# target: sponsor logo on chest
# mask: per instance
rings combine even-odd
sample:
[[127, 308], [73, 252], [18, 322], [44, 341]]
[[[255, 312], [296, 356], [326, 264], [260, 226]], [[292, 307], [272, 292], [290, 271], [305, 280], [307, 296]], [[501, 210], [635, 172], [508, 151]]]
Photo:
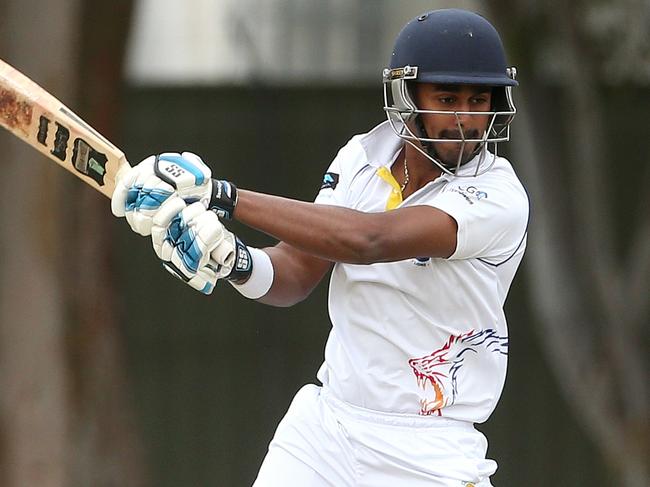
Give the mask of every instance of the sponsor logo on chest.
[[472, 205], [482, 199], [488, 198], [488, 194], [474, 186], [459, 186], [450, 188], [450, 191], [455, 192], [463, 196], [468, 203]]

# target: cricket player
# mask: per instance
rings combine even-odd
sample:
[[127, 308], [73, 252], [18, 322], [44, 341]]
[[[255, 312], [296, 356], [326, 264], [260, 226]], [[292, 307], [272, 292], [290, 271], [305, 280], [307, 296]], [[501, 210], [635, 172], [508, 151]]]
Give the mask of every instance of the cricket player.
[[[289, 306], [306, 298], [323, 277], [330, 272], [328, 307], [332, 325], [318, 379], [322, 385], [307, 385], [298, 392], [274, 435], [254, 487], [355, 487], [487, 487], [498, 465], [486, 457], [487, 440], [473, 425], [488, 420], [504, 387], [509, 338], [502, 306], [525, 249], [529, 208], [527, 195], [508, 160], [497, 155], [497, 143], [509, 140], [509, 127], [515, 112], [511, 88], [517, 85], [514, 68], [508, 68], [499, 34], [485, 18], [466, 10], [450, 9], [428, 12], [410, 21], [397, 37], [388, 67], [383, 71], [384, 107], [388, 119], [365, 134], [354, 136], [340, 151], [326, 171], [315, 203], [303, 202], [237, 188], [232, 182], [212, 178], [210, 169], [193, 153], [162, 153], [119, 175], [111, 209], [118, 216], [125, 216], [134, 231], [151, 237], [155, 252], [172, 274], [204, 294], [211, 294], [218, 279], [226, 280], [245, 297], [276, 306]], [[263, 249], [248, 247], [222, 224], [232, 218], [278, 239], [277, 246]]]

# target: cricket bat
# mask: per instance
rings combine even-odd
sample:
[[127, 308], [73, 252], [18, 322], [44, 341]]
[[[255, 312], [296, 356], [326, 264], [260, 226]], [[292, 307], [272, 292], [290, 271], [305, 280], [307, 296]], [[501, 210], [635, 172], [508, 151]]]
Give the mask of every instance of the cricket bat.
[[[115, 179], [118, 171], [129, 167], [124, 153], [48, 92], [16, 69], [0, 59], [0, 125], [5, 128], [98, 191], [110, 198], [115, 190]], [[218, 261], [219, 257], [213, 258]]]
[[0, 124], [5, 128], [58, 164], [77, 176], [87, 184], [110, 198], [115, 188], [115, 177], [119, 169], [129, 165], [122, 151], [115, 146], [48, 92], [23, 74], [0, 59]]

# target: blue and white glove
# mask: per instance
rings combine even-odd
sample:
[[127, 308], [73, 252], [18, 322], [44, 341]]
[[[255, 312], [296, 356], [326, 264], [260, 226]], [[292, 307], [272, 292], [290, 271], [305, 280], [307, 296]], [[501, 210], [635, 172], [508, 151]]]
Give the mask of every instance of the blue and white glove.
[[219, 216], [226, 219], [231, 219], [236, 205], [237, 191], [234, 185], [226, 181], [212, 180], [210, 168], [196, 155], [190, 152], [176, 153], [169, 152], [149, 157], [136, 166], [118, 174], [111, 204], [113, 215], [120, 217], [125, 216], [132, 229], [143, 236], [150, 235], [153, 217], [168, 200], [172, 194], [176, 194], [189, 204], [199, 201], [207, 208], [211, 209]]
[[206, 209], [201, 202], [196, 202], [188, 206], [180, 197], [173, 195], [154, 217], [151, 233], [154, 250], [168, 271], [195, 289], [205, 294], [211, 294], [218, 279], [245, 280], [252, 272], [252, 260], [246, 246], [224, 227], [215, 213]]
[[118, 173], [116, 180], [116, 187], [112, 197], [111, 206], [112, 211], [117, 217], [125, 216], [132, 229], [137, 233], [146, 236], [150, 234], [153, 216], [174, 192], [191, 203], [204, 198], [206, 206], [211, 193], [210, 170], [196, 155], [187, 152], [182, 154], [174, 153], [165, 153], [155, 156], [150, 156], [137, 165], [123, 172]]

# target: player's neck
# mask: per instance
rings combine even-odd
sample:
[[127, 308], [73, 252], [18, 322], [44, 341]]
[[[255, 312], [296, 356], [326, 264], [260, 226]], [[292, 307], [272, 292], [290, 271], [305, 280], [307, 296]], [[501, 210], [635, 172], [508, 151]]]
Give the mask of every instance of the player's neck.
[[393, 165], [392, 170], [393, 175], [400, 185], [405, 185], [402, 194], [403, 200], [424, 186], [429, 182], [434, 180], [439, 177], [442, 171], [433, 163], [427, 158], [419, 152], [406, 145]]

